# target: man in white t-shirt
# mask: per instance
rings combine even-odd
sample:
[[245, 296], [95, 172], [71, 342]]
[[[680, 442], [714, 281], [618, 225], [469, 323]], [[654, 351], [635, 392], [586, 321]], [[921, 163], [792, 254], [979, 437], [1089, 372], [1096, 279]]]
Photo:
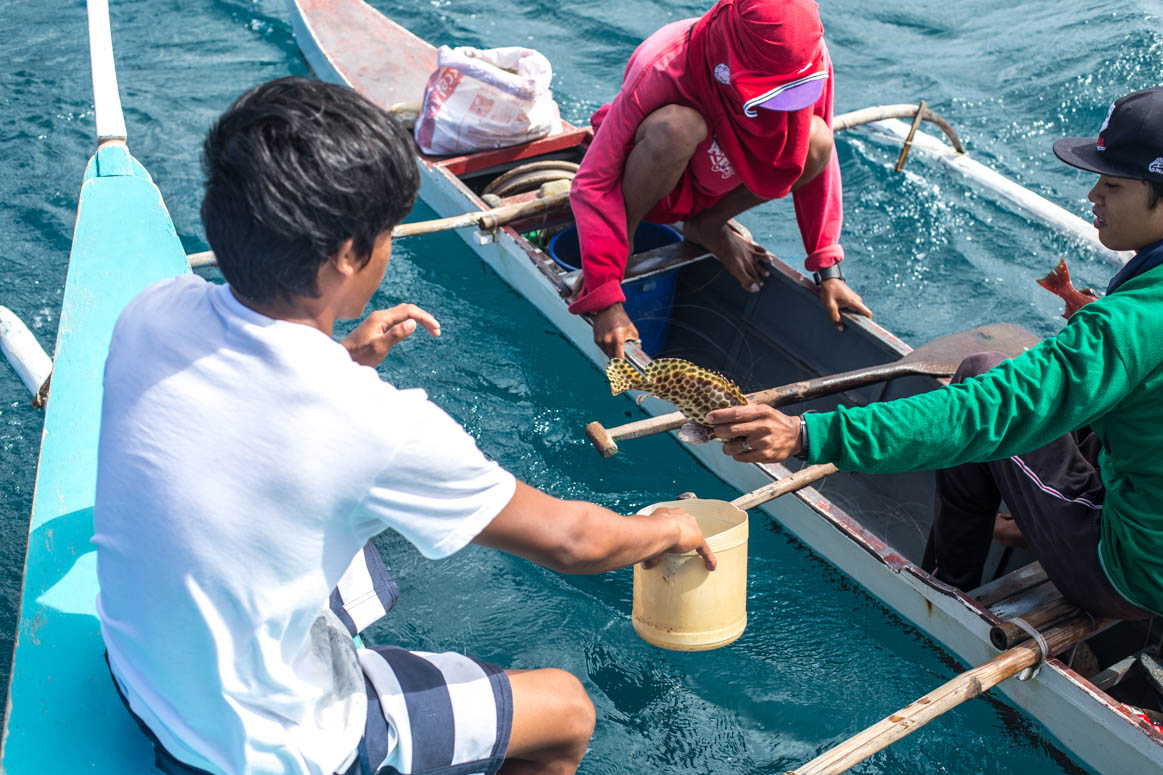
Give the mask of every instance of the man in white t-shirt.
[[430, 558], [444, 558], [473, 541], [564, 572], [599, 573], [671, 552], [698, 551], [712, 569], [715, 561], [692, 517], [674, 509], [626, 518], [590, 503], [558, 500], [522, 483], [482, 455], [471, 438], [419, 389], [399, 390], [380, 379], [374, 367], [419, 325], [439, 336], [437, 320], [411, 304], [374, 312], [340, 343], [331, 338], [334, 320], [358, 318], [381, 281], [390, 255], [392, 229], [410, 211], [419, 184], [411, 140], [387, 115], [350, 89], [292, 77], [261, 85], [241, 97], [210, 131], [205, 147], [206, 193], [201, 215], [227, 286], [186, 275], [152, 285], [129, 304], [116, 325], [107, 361], [94, 518], [100, 588], [98, 607], [111, 673], [126, 705], [154, 741], [160, 768], [172, 773], [413, 773], [574, 772], [594, 726], [593, 706], [575, 677], [558, 670], [507, 671], [456, 653], [431, 654], [384, 647], [357, 650], [350, 636], [369, 606], [383, 613], [395, 589], [366, 543], [384, 528], [398, 531]]

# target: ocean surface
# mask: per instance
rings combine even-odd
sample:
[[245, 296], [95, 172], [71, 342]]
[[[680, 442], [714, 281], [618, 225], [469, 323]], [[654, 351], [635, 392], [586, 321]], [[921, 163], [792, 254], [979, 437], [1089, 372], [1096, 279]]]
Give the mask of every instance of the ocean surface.
[[[560, 666], [582, 678], [598, 709], [598, 726], [581, 772], [781, 773], [935, 687], [961, 669], [949, 655], [761, 515], [752, 521], [749, 630], [732, 647], [704, 654], [665, 653], [640, 641], [630, 627], [630, 572], [593, 577], [563, 577], [505, 555], [471, 547], [442, 562], [427, 562], [396, 535], [383, 535], [380, 545], [403, 590], [402, 602], [374, 636], [420, 650], [462, 650], [511, 667]], [[894, 0], [822, 0], [821, 12], [837, 75], [836, 111], [923, 99], [958, 129], [974, 157], [1087, 219], [1092, 176], [1057, 163], [1049, 148], [1059, 135], [1093, 136], [1114, 97], [1163, 82], [1163, 5], [1156, 0]], [[734, 495], [665, 437], [636, 442], [633, 451], [606, 462], [593, 452], [581, 431], [594, 418], [614, 424], [637, 413], [628, 401], [610, 398], [601, 374], [455, 238], [445, 235], [398, 243], [376, 305], [416, 302], [444, 324], [440, 341], [418, 333], [384, 362], [384, 377], [401, 386], [420, 386], [473, 433], [484, 450], [521, 478], [560, 497], [591, 499], [626, 513], [689, 490], [708, 498]], [[1060, 327], [1061, 302], [1033, 283], [1065, 255], [1078, 284], [1104, 288], [1113, 264], [967, 185], [944, 167], [916, 156], [895, 175], [896, 147], [866, 134], [840, 134], [836, 144], [844, 175], [846, 272], [882, 324], [913, 344], [988, 321], [1011, 321], [1048, 335]], [[49, 353], [53, 349], [82, 170], [95, 145], [84, 4], [78, 0], [0, 1], [0, 302], [25, 319]], [[188, 251], [206, 250], [200, 218], [200, 142], [209, 124], [239, 93], [262, 80], [305, 73], [282, 0], [113, 0], [113, 34], [131, 151], [154, 175]], [[616, 91], [627, 57], [643, 38], [666, 22], [703, 13], [710, 3], [648, 0], [372, 0], [374, 4], [427, 40], [454, 45], [528, 45], [547, 53], [555, 68], [554, 90], [564, 116], [579, 125]], [[1080, 770], [1035, 721], [995, 699], [973, 701], [856, 768], [864, 773], [1060, 773]], [[42, 422], [14, 371], [0, 363], [0, 677], [6, 685]], [[759, 240], [797, 267], [804, 257], [789, 204], [776, 202], [742, 217]], [[415, 219], [434, 216], [418, 204]]]

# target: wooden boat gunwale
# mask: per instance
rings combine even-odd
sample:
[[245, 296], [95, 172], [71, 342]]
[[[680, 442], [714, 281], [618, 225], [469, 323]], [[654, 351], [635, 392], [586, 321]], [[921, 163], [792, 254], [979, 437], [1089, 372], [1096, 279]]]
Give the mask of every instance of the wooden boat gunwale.
[[[774, 519], [904, 617], [966, 662], [977, 665], [997, 654], [988, 641], [988, 628], [1001, 621], [992, 611], [968, 595], [934, 579], [829, 498], [810, 486], [781, 501], [798, 503], [798, 508], [787, 508], [778, 501], [763, 507]], [[1060, 743], [1089, 765], [1103, 772], [1128, 772], [1163, 761], [1163, 735], [1055, 657], [1046, 661], [1036, 680], [1004, 683], [998, 689], [1041, 722]], [[467, 228], [458, 232], [467, 245], [545, 315], [598, 367], [606, 358], [593, 344], [589, 322], [565, 311], [566, 284], [545, 254], [523, 238], [516, 229], [506, 226], [487, 236]], [[351, 48], [384, 49], [394, 34], [420, 39], [361, 0], [288, 0], [300, 50], [318, 76], [327, 79], [326, 70], [315, 67], [317, 60], [332, 63], [342, 58], [315, 35], [336, 14], [359, 16], [365, 36]], [[421, 198], [442, 216], [486, 207], [483, 202], [458, 176], [505, 165], [534, 156], [524, 146], [488, 152], [488, 165], [472, 164], [472, 154], [445, 160], [416, 154], [422, 173]], [[687, 447], [708, 469], [744, 491], [791, 474], [784, 465], [738, 464], [721, 455], [710, 456]], [[899, 358], [912, 349], [888, 331], [864, 318], [847, 318], [846, 322]], [[814, 296], [815, 288], [799, 271], [779, 261], [774, 274], [785, 283]], [[363, 78], [390, 79], [394, 64], [373, 74], [355, 67], [345, 68], [360, 77], [345, 78], [331, 65], [339, 81], [363, 91]], [[669, 412], [670, 405], [649, 397], [641, 404], [649, 414]], [[631, 343], [626, 357], [641, 368], [650, 358]], [[1106, 736], [1079, 739], [1094, 721]], [[400, 96], [395, 102], [419, 102], [423, 93]], [[527, 262], [522, 270], [519, 257]]]

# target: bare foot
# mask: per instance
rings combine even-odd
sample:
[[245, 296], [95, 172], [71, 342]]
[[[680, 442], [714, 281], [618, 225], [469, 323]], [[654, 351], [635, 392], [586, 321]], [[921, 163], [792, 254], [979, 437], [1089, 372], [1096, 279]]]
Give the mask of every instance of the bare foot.
[[710, 223], [696, 217], [684, 222], [683, 232], [686, 239], [708, 249], [719, 259], [730, 274], [737, 279], [743, 287], [751, 292], [757, 292], [770, 273], [771, 258], [765, 249], [756, 244], [745, 240], [725, 223]]
[[1026, 548], [1026, 542], [1011, 514], [1002, 512], [996, 516], [993, 534], [993, 541], [1003, 546], [1018, 548]]

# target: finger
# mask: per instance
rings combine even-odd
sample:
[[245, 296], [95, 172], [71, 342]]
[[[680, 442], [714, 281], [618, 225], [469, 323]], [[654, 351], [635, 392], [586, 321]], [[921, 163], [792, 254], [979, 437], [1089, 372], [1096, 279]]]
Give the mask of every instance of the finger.
[[843, 330], [843, 323], [838, 303], [834, 298], [829, 297], [824, 304], [832, 321], [838, 330]]
[[774, 257], [765, 250], [761, 248], [757, 248], [753, 257], [753, 262], [756, 270], [762, 278], [768, 278], [771, 274], [771, 268], [774, 264]]
[[771, 432], [772, 427], [770, 421], [765, 418], [748, 421], [739, 421], [732, 423], [721, 424], [714, 426], [714, 435], [719, 438], [742, 441], [745, 437], [753, 447], [756, 443], [761, 443], [765, 433]]
[[761, 452], [767, 448], [773, 446], [772, 439], [764, 434], [758, 434], [748, 435], [744, 434], [730, 438], [724, 442], [724, 446], [728, 453], [734, 456], [745, 454], [755, 451]]
[[741, 450], [738, 444], [733, 447], [728, 444], [723, 444], [723, 453], [733, 458], [735, 461], [743, 463], [761, 463], [780, 462], [787, 458], [787, 454], [780, 455], [772, 451], [756, 449], [753, 448], [745, 452]]
[[767, 415], [769, 408], [761, 404], [748, 404], [746, 405], [727, 407], [714, 410], [708, 413], [705, 418], [708, 423], [716, 426], [733, 423], [748, 422], [759, 419]]
[[439, 322], [435, 317], [425, 310], [415, 305], [409, 305], [411, 314], [410, 317], [424, 327], [428, 332], [434, 336], [439, 336], [441, 332], [441, 327]]
[[656, 556], [648, 558], [642, 560], [641, 564], [644, 570], [649, 570], [656, 566], [660, 560], [662, 555], [656, 555]]
[[738, 257], [734, 257], [727, 261], [723, 261], [723, 265], [727, 269], [728, 273], [738, 281], [742, 287], [751, 292], [757, 291], [759, 286], [758, 277], [753, 275], [752, 264], [754, 263], [746, 257], [740, 260]]
[[872, 313], [870, 309], [862, 303], [862, 299], [858, 296], [849, 300], [845, 306], [854, 313], [862, 315], [872, 319]]
[[410, 319], [415, 321], [421, 325], [434, 336], [439, 336], [441, 331], [441, 326], [435, 317], [419, 306], [412, 304], [400, 304], [390, 310], [399, 316], [396, 322], [401, 322], [406, 319]]
[[624, 350], [624, 340], [619, 336], [609, 343], [612, 347], [611, 357], [617, 359], [625, 359]]
[[416, 329], [417, 325], [414, 320], [408, 319], [393, 326], [385, 333], [384, 337], [390, 341], [391, 345], [397, 344], [410, 336]]
[[756, 284], [762, 286], [766, 274], [761, 268], [761, 261], [759, 257], [755, 255], [748, 256], [746, 264], [748, 274]]
[[704, 560], [705, 566], [708, 571], [714, 571], [717, 566], [717, 560], [713, 552], [705, 540], [705, 538], [695, 550]]

